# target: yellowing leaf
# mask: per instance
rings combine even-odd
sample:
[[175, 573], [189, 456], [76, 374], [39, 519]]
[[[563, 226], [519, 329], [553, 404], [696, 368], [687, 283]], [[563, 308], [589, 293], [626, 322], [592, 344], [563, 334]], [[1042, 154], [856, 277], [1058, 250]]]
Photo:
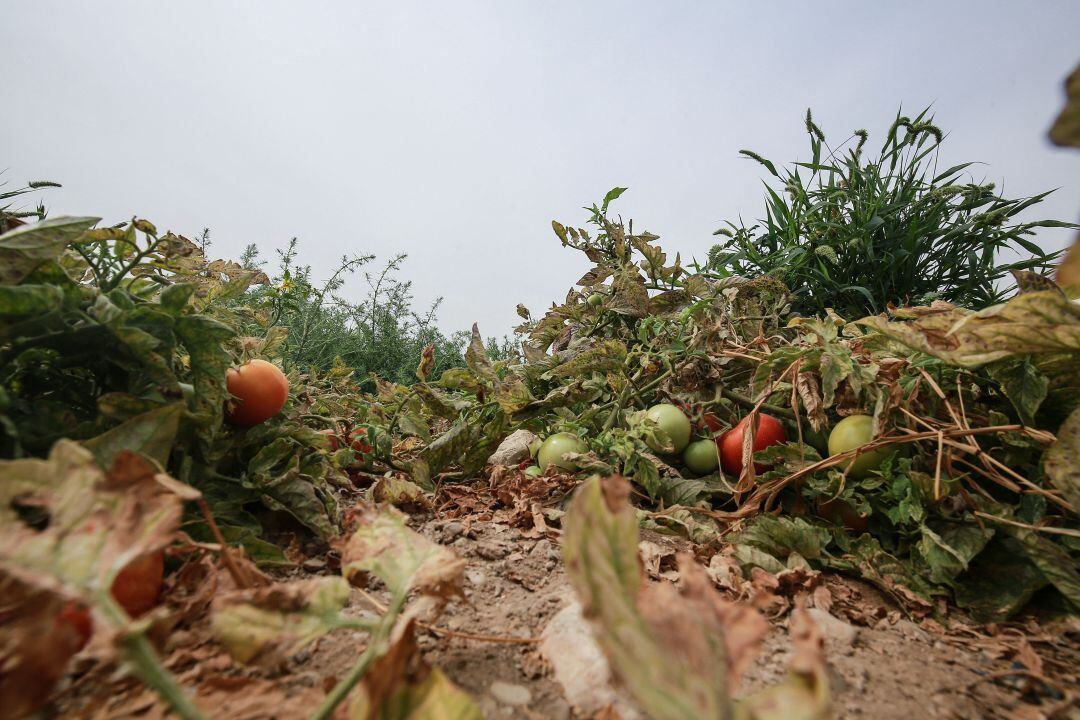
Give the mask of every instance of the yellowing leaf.
[[1065, 81], [1066, 101], [1065, 106], [1051, 128], [1049, 134], [1052, 141], [1056, 144], [1066, 146], [1080, 147], [1080, 66], [1078, 66]]
[[427, 595], [445, 598], [460, 593], [465, 560], [459, 558], [450, 550], [427, 539], [406, 526], [407, 516], [393, 508], [374, 509], [365, 507], [359, 517], [359, 525], [348, 541], [342, 553], [342, 573], [351, 583], [362, 584], [369, 573], [383, 581], [392, 594], [404, 595], [414, 588]]
[[1080, 304], [1071, 301], [1059, 290], [1023, 293], [1006, 302], [978, 312], [974, 312], [943, 303], [907, 310], [908, 321], [888, 321], [881, 317], [868, 317], [856, 322], [877, 331], [886, 338], [960, 366], [971, 367], [1018, 355], [1049, 352], [1080, 352]]
[[1062, 425], [1058, 431], [1056, 441], [1046, 453], [1044, 463], [1045, 470], [1054, 486], [1059, 490], [1072, 507], [1074, 512], [1080, 513], [1080, 410], [1075, 410]]
[[239, 591], [215, 599], [211, 619], [211, 629], [215, 637], [238, 662], [247, 663], [257, 660], [274, 663], [302, 649], [315, 639], [340, 626], [339, 616], [349, 599], [349, 586], [341, 577], [318, 577], [303, 581]]
[[[55, 443], [48, 458], [0, 461], [0, 566], [0, 572], [12, 572], [47, 584], [59, 582], [78, 592], [108, 589], [117, 573], [132, 560], [165, 546], [179, 526], [183, 501], [158, 480], [156, 471], [145, 459], [126, 451], [117, 455], [108, 473], [102, 472], [90, 451], [67, 439]], [[48, 512], [49, 524], [42, 531], [23, 523], [11, 505], [17, 497], [21, 503], [36, 505]]]
[[569, 576], [581, 600], [584, 612], [598, 627], [597, 640], [612, 662], [613, 670], [649, 716], [661, 720], [719, 719], [729, 717], [728, 674], [724, 632], [714, 601], [719, 599], [708, 582], [693, 585], [690, 592], [681, 596], [670, 584], [645, 585], [637, 553], [638, 527], [636, 516], [628, 501], [629, 485], [621, 476], [602, 480], [594, 476], [579, 489], [564, 521], [564, 558]]

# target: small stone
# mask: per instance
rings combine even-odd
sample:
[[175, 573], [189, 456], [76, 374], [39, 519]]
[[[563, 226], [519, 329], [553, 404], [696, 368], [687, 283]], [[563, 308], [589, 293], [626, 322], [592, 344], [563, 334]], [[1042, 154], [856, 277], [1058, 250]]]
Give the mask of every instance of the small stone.
[[848, 648], [852, 646], [858, 635], [858, 628], [818, 608], [811, 608], [806, 611], [814, 621], [821, 629], [826, 641], [839, 648]]
[[542, 539], [535, 544], [530, 552], [531, 557], [547, 560], [552, 556], [553, 548], [552, 543], [546, 539]]
[[464, 530], [464, 526], [461, 523], [454, 521], [449, 522], [442, 528], [440, 536], [443, 543], [451, 542], [463, 534]]
[[503, 544], [487, 543], [477, 545], [476, 550], [476, 554], [483, 559], [494, 560], [505, 557], [509, 552], [508, 548]]
[[488, 460], [488, 464], [499, 466], [516, 466], [530, 457], [529, 445], [538, 438], [535, 434], [527, 430], [517, 430], [505, 438]]
[[906, 620], [900, 620], [895, 623], [894, 628], [897, 632], [908, 639], [929, 642], [932, 638], [927, 632], [911, 621]]
[[305, 560], [302, 564], [303, 569], [310, 572], [317, 572], [326, 568], [326, 562], [325, 558], [319, 557], [312, 557]]
[[489, 686], [489, 694], [501, 704], [513, 706], [521, 706], [529, 704], [532, 698], [529, 690], [525, 686], [497, 681]]
[[478, 588], [484, 585], [487, 579], [486, 574], [479, 570], [471, 569], [466, 571], [465, 575], [470, 585]]

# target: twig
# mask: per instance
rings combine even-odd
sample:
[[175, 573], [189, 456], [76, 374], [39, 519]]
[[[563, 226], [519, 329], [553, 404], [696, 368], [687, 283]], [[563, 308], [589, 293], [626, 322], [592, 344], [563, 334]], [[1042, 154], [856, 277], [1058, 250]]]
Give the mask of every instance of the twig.
[[1080, 538], [1080, 531], [1067, 528], [1061, 528], [1041, 526], [1037, 526], [1014, 520], [1004, 518], [980, 511], [974, 511], [975, 515], [1000, 523], [1046, 533], [1063, 535]]
[[229, 573], [237, 587], [241, 589], [250, 587], [250, 581], [246, 575], [235, 562], [231, 555], [230, 550], [216, 522], [204, 497], [200, 496], [196, 501], [204, 518], [210, 527], [212, 534], [220, 547], [220, 553]]

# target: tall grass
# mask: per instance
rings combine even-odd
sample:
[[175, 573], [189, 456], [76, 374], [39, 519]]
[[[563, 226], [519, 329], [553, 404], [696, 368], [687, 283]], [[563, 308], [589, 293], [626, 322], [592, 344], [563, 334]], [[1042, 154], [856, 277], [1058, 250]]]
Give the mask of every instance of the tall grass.
[[[1002, 301], [1010, 291], [1007, 279], [1011, 269], [1047, 272], [1059, 253], [1046, 253], [1032, 238], [1037, 228], [1070, 227], [1070, 223], [1048, 220], [1018, 223], [1017, 215], [1043, 200], [1049, 193], [1011, 200], [996, 193], [994, 184], [974, 182], [965, 172], [975, 163], [967, 162], [938, 171], [939, 149], [945, 137], [926, 109], [912, 119], [898, 114], [876, 156], [864, 156], [869, 134], [861, 129], [834, 150], [807, 110], [805, 123], [811, 146], [811, 159], [782, 169], [749, 149], [740, 152], [760, 163], [778, 183], [766, 184], [766, 218], [752, 225], [730, 223], [715, 233], [725, 238], [710, 251], [708, 268], [719, 275], [772, 275], [782, 280], [795, 294], [794, 308], [804, 313], [823, 313], [827, 307], [851, 317], [882, 312], [890, 304], [925, 303], [937, 298], [976, 308]], [[1023, 255], [1018, 261], [1004, 262], [1006, 251]]]

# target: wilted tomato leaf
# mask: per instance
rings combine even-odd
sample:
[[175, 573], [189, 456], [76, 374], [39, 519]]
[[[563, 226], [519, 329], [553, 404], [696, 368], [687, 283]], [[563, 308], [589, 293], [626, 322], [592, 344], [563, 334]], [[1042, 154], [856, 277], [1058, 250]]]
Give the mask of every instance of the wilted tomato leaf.
[[406, 526], [407, 516], [395, 509], [387, 507], [378, 509], [362, 508], [358, 517], [359, 525], [348, 541], [342, 553], [341, 563], [343, 575], [353, 584], [363, 584], [369, 574], [378, 577], [393, 595], [405, 596], [413, 588], [427, 595], [446, 599], [460, 593], [465, 560], [459, 558], [450, 550], [427, 539]]
[[272, 664], [302, 649], [315, 639], [342, 625], [339, 615], [349, 599], [349, 586], [341, 577], [316, 577], [308, 580], [238, 591], [214, 599], [211, 626], [213, 634], [237, 661], [244, 663], [255, 661]]
[[1013, 356], [1047, 352], [1080, 352], [1080, 306], [1072, 302], [1061, 292], [1053, 290], [1020, 294], [1005, 303], [976, 312], [941, 303], [908, 311], [911, 321], [891, 322], [877, 316], [856, 321], [897, 342], [962, 367], [974, 367]]
[[1080, 410], [1075, 410], [1058, 430], [1056, 441], [1046, 453], [1044, 463], [1046, 473], [1055, 487], [1061, 492], [1072, 507], [1074, 512], [1080, 513]]
[[353, 720], [479, 720], [483, 717], [469, 695], [454, 685], [438, 669], [431, 670], [422, 659], [415, 640], [414, 621], [410, 619], [398, 625], [385, 653], [375, 660], [354, 693], [348, 708], [348, 719]]
[[754, 694], [740, 702], [734, 716], [735, 720], [820, 720], [831, 716], [829, 710], [830, 702], [826, 674], [822, 633], [803, 607], [796, 607], [790, 618], [790, 636], [795, 649], [789, 665], [789, 677], [783, 682]]
[[[90, 451], [69, 440], [56, 442], [47, 460], [29, 459], [0, 462], [0, 543], [0, 571], [14, 574], [35, 584], [61, 584], [75, 591], [99, 591], [110, 587], [117, 573], [132, 560], [166, 546], [179, 525], [183, 501], [155, 479], [156, 471], [145, 459], [126, 451], [117, 455], [107, 474], [102, 472]], [[39, 508], [48, 514], [48, 525], [42, 531], [23, 523], [13, 507], [14, 502]]]
[[0, 285], [13, 285], [19, 283], [43, 263], [57, 257], [74, 240], [98, 222], [101, 218], [89, 217], [59, 217], [25, 225], [0, 235]]
[[64, 674], [69, 660], [87, 639], [78, 624], [61, 619], [61, 612], [66, 600], [56, 591], [31, 585], [0, 571], [0, 595], [3, 599], [3, 616], [0, 622], [0, 706], [5, 717], [19, 718], [29, 715], [44, 705], [52, 689]]
[[[597, 641], [611, 660], [614, 671], [650, 717], [666, 720], [715, 719], [730, 717], [729, 675], [751, 659], [767, 627], [761, 618], [758, 623], [728, 609], [705, 575], [686, 565], [694, 561], [684, 557], [679, 569], [688, 576], [682, 594], [666, 583], [646, 585], [637, 552], [638, 520], [628, 501], [629, 485], [621, 476], [602, 479], [593, 476], [579, 490], [564, 520], [564, 558], [569, 576], [582, 602], [584, 613], [597, 625]], [[745, 636], [734, 639], [737, 656], [730, 657], [724, 622], [740, 616]]]
[[1080, 66], [1078, 66], [1065, 81], [1066, 100], [1065, 106], [1051, 128], [1049, 134], [1052, 141], [1058, 145], [1080, 147]]

